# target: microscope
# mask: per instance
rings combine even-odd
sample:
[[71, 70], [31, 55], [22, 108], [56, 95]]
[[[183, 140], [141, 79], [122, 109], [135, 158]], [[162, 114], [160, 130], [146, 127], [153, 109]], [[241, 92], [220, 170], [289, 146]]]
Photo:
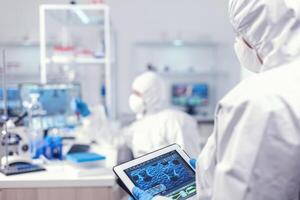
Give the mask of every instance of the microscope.
[[[25, 128], [16, 128], [15, 125], [17, 121], [13, 121], [9, 119], [7, 109], [7, 104], [6, 69], [6, 53], [3, 49], [3, 68], [2, 73], [3, 103], [4, 113], [2, 117], [1, 115], [0, 122], [1, 126], [0, 137], [0, 172], [6, 175], [11, 175], [31, 172], [42, 171], [46, 169], [32, 163], [30, 148], [30, 141], [27, 133]], [[22, 116], [23, 117], [27, 116], [25, 112]]]

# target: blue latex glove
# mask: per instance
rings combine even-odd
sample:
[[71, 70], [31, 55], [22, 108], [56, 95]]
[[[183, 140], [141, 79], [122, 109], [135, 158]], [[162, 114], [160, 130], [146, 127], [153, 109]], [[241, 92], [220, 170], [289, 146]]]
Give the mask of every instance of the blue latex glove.
[[76, 99], [75, 100], [75, 112], [79, 113], [80, 115], [84, 117], [88, 117], [91, 113], [87, 105], [82, 99], [78, 98]]
[[[138, 200], [152, 200], [153, 198], [154, 197], [150, 194], [142, 190], [137, 187], [134, 187], [132, 191], [133, 193], [134, 198]], [[128, 200], [134, 200], [131, 196]]]
[[197, 161], [196, 159], [192, 159], [189, 161], [191, 166], [195, 169], [196, 169], [196, 165]]

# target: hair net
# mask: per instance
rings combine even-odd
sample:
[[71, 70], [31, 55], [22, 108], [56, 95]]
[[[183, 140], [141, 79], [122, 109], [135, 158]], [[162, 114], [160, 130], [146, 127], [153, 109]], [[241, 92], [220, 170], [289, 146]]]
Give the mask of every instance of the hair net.
[[290, 61], [300, 55], [300, 18], [299, 16], [300, 4], [299, 0], [229, 0], [229, 14], [231, 22], [238, 36], [243, 37], [257, 52], [264, 62], [261, 71], [264, 71]]
[[157, 74], [153, 72], [145, 72], [139, 76], [135, 79], [132, 85], [132, 89], [135, 91], [139, 92], [145, 103], [146, 109], [147, 114], [159, 111], [160, 110], [166, 105], [166, 99], [167, 95], [166, 92], [165, 83], [161, 77]]

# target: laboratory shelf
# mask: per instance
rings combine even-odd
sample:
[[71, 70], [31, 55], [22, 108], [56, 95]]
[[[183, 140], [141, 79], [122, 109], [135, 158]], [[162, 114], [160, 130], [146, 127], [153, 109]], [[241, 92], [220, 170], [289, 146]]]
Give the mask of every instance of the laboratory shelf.
[[[2, 47], [11, 48], [29, 48], [27, 47], [34, 48], [40, 48], [40, 44], [39, 42], [27, 41], [22, 41], [18, 42], [0, 42], [0, 46]], [[47, 48], [53, 46], [52, 44], [46, 44], [46, 46]]]
[[193, 42], [180, 40], [175, 40], [173, 41], [152, 42], [139, 42], [135, 43], [135, 46], [150, 48], [163, 48], [161, 47], [169, 48], [180, 47], [197, 48], [202, 47], [204, 48], [211, 47], [213, 48], [218, 46], [218, 44], [214, 42], [208, 41]]
[[77, 57], [79, 58], [70, 58], [72, 59], [66, 58], [57, 59], [51, 58], [47, 58], [46, 61], [47, 64], [104, 64], [106, 63], [106, 59], [104, 58], [83, 58]]
[[208, 76], [213, 77], [222, 76], [226, 76], [228, 73], [224, 71], [208, 71], [196, 72], [190, 71], [192, 72], [160, 72], [158, 73], [162, 76], [171, 77], [193, 77]]

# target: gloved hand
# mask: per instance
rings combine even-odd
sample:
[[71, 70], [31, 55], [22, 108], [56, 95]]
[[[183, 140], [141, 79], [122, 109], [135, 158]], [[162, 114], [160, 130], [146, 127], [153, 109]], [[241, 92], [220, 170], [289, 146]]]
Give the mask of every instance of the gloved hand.
[[197, 161], [196, 159], [192, 159], [189, 161], [191, 166], [195, 169], [196, 169], [196, 165]]
[[[135, 199], [140, 200], [152, 200], [153, 198], [154, 197], [150, 194], [142, 190], [137, 187], [134, 187], [132, 193], [133, 191], [133, 195]], [[131, 196], [128, 200], [134, 200]]]
[[78, 98], [77, 97], [74, 101], [75, 112], [79, 113], [80, 115], [84, 117], [88, 117], [91, 113], [87, 105], [82, 99]]

